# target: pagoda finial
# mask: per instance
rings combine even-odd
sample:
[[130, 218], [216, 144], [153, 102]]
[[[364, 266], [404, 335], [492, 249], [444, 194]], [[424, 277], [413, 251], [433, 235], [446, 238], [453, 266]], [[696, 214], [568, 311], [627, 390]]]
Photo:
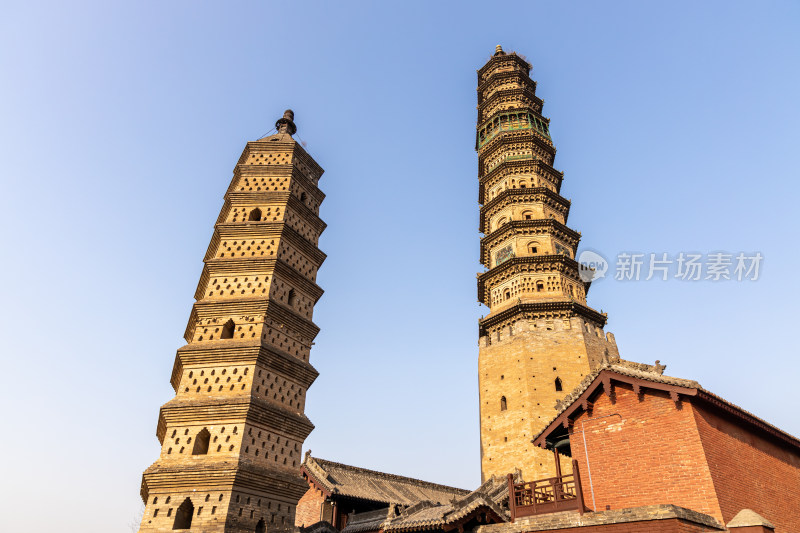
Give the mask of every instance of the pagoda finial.
[[278, 119], [276, 122], [275, 127], [279, 133], [287, 133], [290, 135], [296, 134], [297, 128], [293, 121], [294, 117], [294, 113], [291, 109], [287, 109], [284, 113], [282, 118]]
[[499, 44], [497, 45], [496, 46], [496, 50], [494, 55], [496, 56], [499, 55], [505, 55], [501, 45]]

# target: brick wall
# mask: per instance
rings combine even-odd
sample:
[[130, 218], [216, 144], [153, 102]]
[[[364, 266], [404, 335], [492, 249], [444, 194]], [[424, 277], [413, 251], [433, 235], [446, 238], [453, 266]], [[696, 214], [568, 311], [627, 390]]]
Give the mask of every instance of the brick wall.
[[725, 419], [706, 408], [694, 407], [695, 418], [721, 509], [723, 518], [727, 524], [742, 508], [752, 509], [774, 524], [776, 533], [800, 532], [800, 455], [758, 436], [755, 432]]
[[306, 527], [320, 521], [321, 506], [325, 499], [324, 494], [319, 490], [310, 486], [308, 490], [305, 494], [299, 501], [296, 510], [295, 525], [298, 526]]
[[[616, 356], [617, 349], [612, 337], [608, 341], [601, 329], [587, 324], [577, 316], [569, 320], [531, 321], [520, 320], [511, 328], [505, 328], [490, 341], [484, 336], [479, 354], [479, 371], [481, 434], [481, 464], [483, 480], [495, 475], [503, 477], [519, 468], [525, 480], [540, 479], [555, 475], [551, 454], [532, 445], [530, 441], [555, 415], [555, 403], [580, 384], [583, 378], [591, 372], [590, 360], [599, 358], [604, 350]], [[561, 391], [557, 390], [555, 384], [556, 377], [561, 381]], [[506, 397], [505, 411], [501, 405], [501, 400]]]
[[628, 385], [614, 383], [614, 404], [605, 393], [597, 397], [591, 418], [606, 417], [598, 420], [589, 420], [585, 412], [576, 419], [570, 439], [572, 454], [579, 463], [586, 505], [593, 506], [589, 472], [580, 424], [585, 421], [585, 433], [592, 481], [597, 510], [616, 509], [658, 504], [672, 504], [710, 515], [718, 520], [723, 520], [690, 403], [683, 400], [678, 408], [665, 392], [649, 390], [640, 397]]

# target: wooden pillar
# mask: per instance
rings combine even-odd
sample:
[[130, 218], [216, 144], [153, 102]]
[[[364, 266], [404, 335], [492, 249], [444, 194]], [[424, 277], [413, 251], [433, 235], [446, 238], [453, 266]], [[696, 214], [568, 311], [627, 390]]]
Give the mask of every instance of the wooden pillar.
[[586, 508], [585, 507], [582, 489], [579, 471], [578, 464], [577, 460], [573, 459], [572, 464], [574, 481], [575, 483], [576, 494], [578, 501], [579, 508], [579, 512], [582, 516]]
[[562, 476], [560, 461], [560, 458], [558, 450], [555, 446], [552, 452], [554, 452], [554, 456], [556, 469], [556, 476], [559, 478], [563, 477]]
[[516, 509], [514, 489], [514, 483], [513, 474], [509, 473], [507, 476], [508, 486], [509, 507], [510, 513], [510, 519], [512, 523], [515, 521], [516, 513]]

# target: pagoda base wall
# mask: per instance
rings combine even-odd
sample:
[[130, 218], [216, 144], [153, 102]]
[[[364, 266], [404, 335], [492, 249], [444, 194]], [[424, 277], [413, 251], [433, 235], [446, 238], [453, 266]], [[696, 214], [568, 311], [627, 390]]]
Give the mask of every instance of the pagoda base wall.
[[555, 404], [575, 388], [602, 359], [607, 350], [609, 357], [619, 356], [613, 336], [578, 316], [546, 320], [521, 320], [481, 338], [479, 357], [479, 372], [481, 427], [481, 468], [484, 481], [493, 475], [503, 477], [519, 468], [525, 481], [549, 477], [556, 474], [553, 455], [532, 445], [531, 440], [556, 416]]

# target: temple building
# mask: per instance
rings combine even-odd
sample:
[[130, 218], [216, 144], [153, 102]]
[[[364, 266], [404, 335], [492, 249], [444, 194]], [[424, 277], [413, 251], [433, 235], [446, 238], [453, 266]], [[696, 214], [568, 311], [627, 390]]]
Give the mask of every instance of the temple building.
[[465, 496], [469, 491], [406, 477], [383, 473], [313, 457], [310, 451], [305, 456], [301, 470], [302, 475], [311, 488], [299, 502], [296, 523], [301, 526], [308, 526], [320, 521], [326, 521], [336, 528], [343, 529], [348, 525], [348, 517], [353, 514], [381, 510], [385, 518], [387, 508], [392, 507], [393, 510], [403, 509], [423, 501], [444, 505], [453, 499]]
[[481, 524], [499, 524], [508, 521], [508, 485], [506, 479], [491, 478], [474, 491], [470, 491], [347, 465], [312, 457], [308, 451], [304, 460], [301, 471], [309, 486], [309, 490], [297, 506], [297, 523], [303, 533], [329, 533], [333, 532], [350, 533], [407, 532], [425, 530], [446, 532], [471, 530]]
[[176, 395], [161, 408], [156, 433], [162, 447], [158, 460], [143, 473], [141, 495], [146, 505], [140, 532], [183, 530], [210, 532], [257, 532], [290, 530], [294, 527], [295, 507], [308, 488], [299, 474], [303, 442], [314, 427], [304, 413], [307, 390], [319, 373], [309, 364], [310, 348], [319, 328], [312, 322], [313, 308], [323, 291], [314, 281], [325, 256], [316, 246], [325, 225], [318, 215], [324, 195], [317, 186], [323, 170], [292, 137], [296, 130], [291, 110], [276, 122], [277, 133], [247, 144], [235, 168], [206, 256], [185, 336], [187, 344], [178, 350], [171, 378]]

